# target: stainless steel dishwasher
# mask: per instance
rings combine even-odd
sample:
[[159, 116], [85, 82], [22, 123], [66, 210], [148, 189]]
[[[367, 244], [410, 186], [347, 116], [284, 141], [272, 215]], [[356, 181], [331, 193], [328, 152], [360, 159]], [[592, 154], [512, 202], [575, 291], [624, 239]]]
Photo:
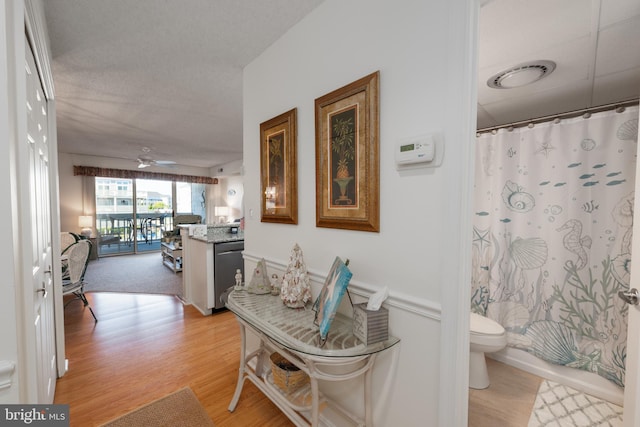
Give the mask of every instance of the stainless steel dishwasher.
[[242, 254], [244, 247], [244, 240], [238, 240], [240, 241], [220, 242], [214, 244], [214, 293], [215, 309], [219, 309], [224, 307], [224, 303], [220, 301], [220, 298], [227, 289], [235, 284], [235, 278], [236, 270], [240, 269], [244, 278], [244, 264]]

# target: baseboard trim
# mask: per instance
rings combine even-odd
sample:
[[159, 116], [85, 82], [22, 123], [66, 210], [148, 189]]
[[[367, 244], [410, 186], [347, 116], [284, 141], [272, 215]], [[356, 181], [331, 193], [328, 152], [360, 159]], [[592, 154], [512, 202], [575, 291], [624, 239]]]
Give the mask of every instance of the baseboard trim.
[[[407, 295], [403, 293], [390, 290], [389, 295], [384, 304], [387, 308], [392, 307], [403, 311], [408, 312], [437, 321], [441, 321], [441, 306], [439, 303], [425, 299]], [[352, 297], [357, 297], [361, 299], [367, 300], [371, 295], [380, 290], [380, 288], [357, 280], [352, 280], [349, 285], [349, 291]], [[280, 273], [285, 271], [288, 264], [283, 260], [266, 257], [260, 254], [243, 251], [244, 260], [256, 263], [263, 259], [267, 262], [267, 267], [272, 267]], [[327, 272], [311, 269], [307, 269], [308, 273], [313, 283], [321, 286], [325, 280]], [[250, 272], [245, 270], [245, 275], [249, 277]]]
[[3, 389], [11, 387], [13, 383], [12, 379], [14, 371], [16, 366], [15, 362], [7, 360], [2, 360], [0, 363], [0, 389]]

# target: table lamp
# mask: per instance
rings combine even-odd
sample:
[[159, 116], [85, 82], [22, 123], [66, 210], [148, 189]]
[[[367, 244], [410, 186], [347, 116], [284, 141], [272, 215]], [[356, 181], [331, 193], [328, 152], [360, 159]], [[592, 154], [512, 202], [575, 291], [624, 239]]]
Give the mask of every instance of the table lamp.
[[78, 225], [82, 228], [81, 233], [83, 236], [90, 237], [92, 233], [93, 223], [93, 216], [87, 215], [82, 215], [84, 216], [79, 216]]
[[215, 215], [216, 217], [220, 217], [220, 223], [224, 223], [225, 217], [229, 215], [229, 208], [226, 206], [216, 206], [215, 209]]

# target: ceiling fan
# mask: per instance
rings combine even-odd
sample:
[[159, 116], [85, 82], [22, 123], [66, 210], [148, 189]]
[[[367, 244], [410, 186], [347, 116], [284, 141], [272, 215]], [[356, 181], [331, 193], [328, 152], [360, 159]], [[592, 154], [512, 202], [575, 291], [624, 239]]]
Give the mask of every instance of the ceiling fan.
[[156, 166], [164, 166], [162, 167], [172, 166], [176, 164], [176, 162], [171, 160], [154, 160], [149, 158], [139, 157], [136, 159], [138, 163], [138, 168], [142, 169], [153, 165]]

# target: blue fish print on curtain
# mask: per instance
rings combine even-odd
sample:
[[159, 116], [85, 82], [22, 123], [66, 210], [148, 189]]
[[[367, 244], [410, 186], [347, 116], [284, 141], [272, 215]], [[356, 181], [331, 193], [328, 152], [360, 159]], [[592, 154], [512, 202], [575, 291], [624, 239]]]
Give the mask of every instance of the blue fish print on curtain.
[[[547, 123], [511, 131], [501, 130], [496, 134], [482, 134], [477, 138], [474, 221], [471, 310], [500, 322], [507, 332], [509, 346], [523, 350], [549, 362], [595, 373], [620, 386], [624, 385], [626, 349], [627, 305], [615, 295], [618, 291], [629, 288], [638, 120], [638, 107], [631, 107], [623, 113], [607, 112], [593, 114], [590, 119], [565, 119], [559, 124]], [[508, 156], [509, 151], [518, 152], [518, 156]]]

